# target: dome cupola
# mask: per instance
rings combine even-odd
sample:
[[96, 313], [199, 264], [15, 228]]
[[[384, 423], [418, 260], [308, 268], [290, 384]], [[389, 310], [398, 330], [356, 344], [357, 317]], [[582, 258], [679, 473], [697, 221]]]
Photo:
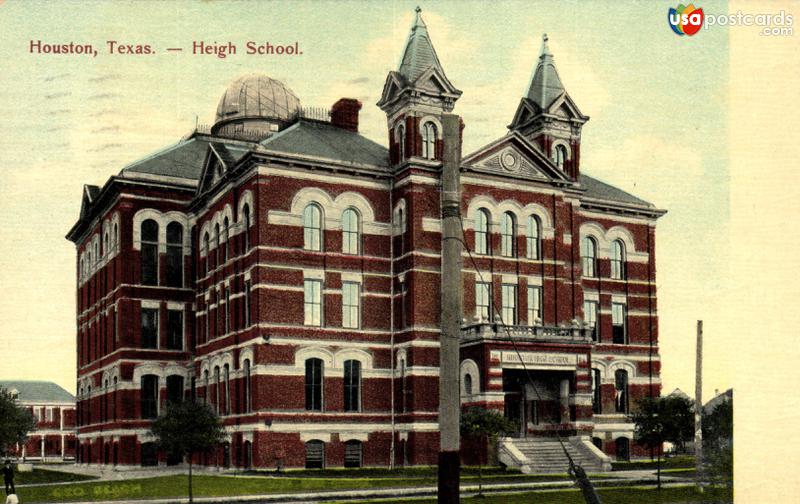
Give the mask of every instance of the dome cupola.
[[247, 138], [264, 137], [280, 129], [293, 119], [300, 110], [300, 101], [293, 91], [279, 81], [262, 74], [252, 74], [238, 78], [229, 85], [222, 97], [217, 108], [215, 122], [211, 129], [212, 133], [222, 136]]

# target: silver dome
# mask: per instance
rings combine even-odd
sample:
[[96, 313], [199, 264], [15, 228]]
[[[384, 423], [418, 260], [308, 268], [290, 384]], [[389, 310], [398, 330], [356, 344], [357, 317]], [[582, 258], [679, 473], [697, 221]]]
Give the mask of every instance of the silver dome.
[[269, 119], [279, 121], [288, 121], [300, 108], [300, 100], [294, 93], [281, 82], [262, 74], [251, 74], [239, 78], [231, 83], [221, 98], [216, 113], [215, 128], [220, 128], [223, 124], [245, 119]]

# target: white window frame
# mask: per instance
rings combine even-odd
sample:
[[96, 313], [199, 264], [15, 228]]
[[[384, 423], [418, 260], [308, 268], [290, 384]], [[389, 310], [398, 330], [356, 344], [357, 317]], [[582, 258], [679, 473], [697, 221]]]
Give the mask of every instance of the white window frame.
[[304, 325], [311, 326], [321, 327], [323, 314], [322, 311], [322, 281], [317, 279], [304, 279]]
[[355, 329], [360, 328], [361, 322], [361, 284], [357, 282], [346, 281], [342, 283], [342, 327]]
[[542, 302], [543, 301], [542, 294], [542, 286], [527, 286], [527, 311], [528, 325], [532, 326], [536, 325], [536, 321], [538, 318], [540, 325], [543, 321]]

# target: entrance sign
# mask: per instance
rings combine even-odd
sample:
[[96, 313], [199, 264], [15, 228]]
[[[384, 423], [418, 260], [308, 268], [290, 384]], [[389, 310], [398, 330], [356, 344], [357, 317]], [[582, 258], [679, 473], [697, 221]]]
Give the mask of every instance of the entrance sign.
[[553, 353], [525, 352], [503, 351], [499, 354], [501, 364], [522, 364], [540, 367], [565, 367], [574, 368], [577, 366], [578, 356], [573, 354]]

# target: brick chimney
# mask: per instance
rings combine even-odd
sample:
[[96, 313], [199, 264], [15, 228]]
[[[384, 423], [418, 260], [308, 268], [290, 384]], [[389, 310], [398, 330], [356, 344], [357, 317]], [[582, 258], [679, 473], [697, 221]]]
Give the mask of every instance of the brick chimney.
[[361, 102], [355, 99], [349, 98], [341, 98], [331, 107], [331, 123], [336, 126], [354, 132], [358, 132], [359, 112], [362, 106]]

